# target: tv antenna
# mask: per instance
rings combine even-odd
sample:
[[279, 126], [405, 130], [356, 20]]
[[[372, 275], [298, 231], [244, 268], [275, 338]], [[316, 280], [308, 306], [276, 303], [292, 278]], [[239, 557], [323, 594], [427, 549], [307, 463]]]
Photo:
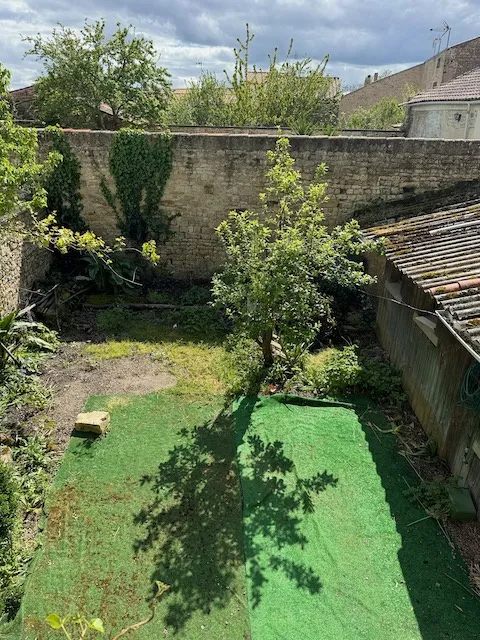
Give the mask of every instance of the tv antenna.
[[444, 49], [448, 49], [449, 43], [450, 38], [451, 28], [445, 20], [442, 26], [437, 28], [430, 28], [430, 31], [438, 33], [441, 35], [434, 37], [433, 43], [434, 55], [440, 53], [442, 46], [442, 41], [445, 35], [447, 35], [446, 48]]

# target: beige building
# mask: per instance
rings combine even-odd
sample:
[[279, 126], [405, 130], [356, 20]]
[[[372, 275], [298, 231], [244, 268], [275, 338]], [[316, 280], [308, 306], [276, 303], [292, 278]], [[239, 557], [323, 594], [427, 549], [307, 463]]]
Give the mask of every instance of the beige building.
[[386, 77], [378, 79], [378, 73], [367, 77], [365, 86], [343, 96], [340, 105], [340, 112], [348, 116], [359, 107], [369, 108], [385, 97], [395, 98], [401, 102], [406, 99], [405, 94], [406, 88], [421, 92], [429, 91], [458, 77], [480, 66], [480, 36], [476, 38], [454, 45], [437, 54], [423, 63]]
[[424, 138], [465, 139], [480, 139], [480, 66], [478, 68], [432, 90], [417, 95], [408, 102], [408, 108], [406, 125], [407, 137]]

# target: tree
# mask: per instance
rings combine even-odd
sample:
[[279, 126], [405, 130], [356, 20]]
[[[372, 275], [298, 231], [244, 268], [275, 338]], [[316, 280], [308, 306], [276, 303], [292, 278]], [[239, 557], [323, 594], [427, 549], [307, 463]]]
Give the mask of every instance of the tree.
[[158, 56], [151, 40], [136, 35], [131, 26], [123, 27], [118, 22], [116, 31], [108, 39], [105, 20], [100, 20], [84, 26], [78, 33], [62, 25], [55, 29], [49, 39], [39, 35], [24, 39], [32, 46], [25, 55], [32, 55], [42, 61], [45, 73], [35, 82], [36, 104], [37, 115], [48, 124], [59, 124], [63, 126], [119, 129], [124, 122], [139, 126], [144, 126], [161, 123], [170, 94], [169, 74], [165, 68], [158, 65]]
[[399, 101], [395, 98], [389, 98], [385, 97], [370, 108], [359, 107], [349, 116], [344, 118], [344, 123], [342, 128], [349, 129], [390, 129], [393, 125], [402, 123], [405, 117], [405, 107], [399, 104]]
[[219, 81], [215, 74], [207, 71], [202, 73], [198, 81], [190, 83], [185, 94], [177, 97], [173, 97], [168, 106], [166, 114], [166, 124], [177, 125], [224, 126], [229, 124], [229, 107], [226, 87], [224, 82]]
[[151, 262], [156, 264], [159, 260], [154, 241], [144, 242], [140, 249], [127, 247], [123, 237], [117, 238], [113, 246], [109, 246], [102, 238], [89, 231], [78, 231], [58, 224], [54, 212], [42, 217], [48, 203], [47, 193], [44, 187], [47, 178], [62, 161], [62, 155], [55, 151], [48, 154], [46, 160], [40, 164], [37, 159], [38, 145], [37, 130], [19, 126], [14, 123], [7, 99], [10, 74], [0, 63], [0, 243], [11, 235], [64, 254], [71, 250], [87, 253], [94, 256], [109, 268], [113, 270], [111, 257], [114, 252], [129, 250], [140, 253]]
[[[359, 224], [353, 220], [330, 231], [325, 227], [322, 206], [326, 199], [325, 164], [319, 165], [314, 180], [309, 186], [303, 187], [301, 173], [294, 168], [294, 159], [290, 156], [288, 138], [279, 138], [274, 151], [268, 151], [267, 189], [260, 197], [262, 213], [233, 211], [217, 230], [226, 252], [226, 267], [213, 279], [213, 291], [217, 304], [225, 308], [228, 315], [233, 319], [236, 336], [246, 336], [255, 341], [262, 351], [265, 366], [270, 367], [277, 356], [291, 369], [301, 364], [303, 356], [315, 337], [332, 322], [332, 292], [337, 288], [355, 288], [371, 283], [375, 280], [365, 273], [362, 264], [354, 258], [363, 251], [371, 251], [381, 248], [381, 243], [362, 243]], [[273, 349], [278, 342], [277, 354]]]
[[232, 77], [226, 74], [231, 87], [232, 96], [231, 103], [232, 124], [241, 125], [259, 125], [288, 127], [301, 134], [310, 134], [330, 128], [336, 124], [339, 96], [332, 79], [324, 73], [329, 57], [325, 56], [319, 64], [314, 64], [310, 57], [296, 60], [290, 60], [293, 43], [292, 39], [284, 61], [279, 62], [277, 47], [272, 55], [268, 55], [269, 63], [267, 72], [260, 71], [254, 66], [250, 68], [250, 56], [249, 47], [254, 38], [247, 23], [245, 41], [237, 40], [239, 46], [234, 49], [235, 65]]

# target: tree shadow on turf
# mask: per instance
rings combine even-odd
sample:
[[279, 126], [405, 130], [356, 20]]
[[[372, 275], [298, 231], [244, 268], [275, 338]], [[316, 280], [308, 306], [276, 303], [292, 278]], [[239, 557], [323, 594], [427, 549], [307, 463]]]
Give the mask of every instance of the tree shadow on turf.
[[[308, 539], [302, 530], [302, 522], [305, 516], [315, 511], [312, 495], [321, 493], [329, 487], [335, 487], [339, 481], [325, 470], [309, 478], [299, 478], [294, 461], [286, 455], [284, 445], [281, 441], [265, 442], [256, 434], [242, 437], [244, 442], [240, 456], [244, 510], [244, 529], [245, 547], [248, 564], [247, 570], [251, 584], [250, 591], [251, 605], [254, 609], [261, 603], [262, 588], [268, 579], [267, 575], [273, 570], [280, 571], [300, 589], [306, 590], [311, 595], [320, 593], [322, 586], [321, 580], [312, 567], [294, 561], [285, 557], [283, 549], [296, 546], [302, 549], [308, 544]], [[268, 540], [268, 556], [258, 540]]]
[[384, 430], [390, 427], [376, 407], [364, 399], [359, 399], [355, 404], [355, 409], [363, 430], [389, 505], [392, 517], [402, 541], [398, 557], [422, 640], [473, 640], [479, 638], [478, 626], [474, 621], [480, 615], [480, 604], [470, 592], [467, 575], [456, 552], [451, 548], [434, 520], [425, 518], [425, 512], [419, 505], [410, 503], [405, 496], [405, 491], [408, 487], [407, 482], [412, 485], [418, 484], [418, 479], [414, 476], [404, 460], [398, 453], [395, 437], [391, 434], [379, 434], [374, 425]]
[[[155, 554], [155, 569], [150, 580], [160, 580], [170, 585], [171, 589], [165, 601], [167, 608], [164, 623], [178, 633], [195, 613], [209, 614], [214, 608], [225, 608], [234, 596], [246, 608], [242, 567], [245, 561], [245, 547], [249, 558], [252, 606], [259, 604], [267, 570], [280, 570], [300, 588], [314, 594], [322, 589], [321, 579], [312, 568], [289, 560], [277, 552], [290, 545], [304, 546], [308, 542], [300, 530], [303, 515], [313, 509], [312, 495], [336, 484], [337, 480], [326, 472], [307, 479], [297, 477], [294, 462], [287, 457], [282, 442], [265, 442], [257, 436], [247, 436], [248, 456], [248, 470], [242, 464], [242, 491], [240, 487], [237, 457], [237, 446], [245, 436], [257, 398], [244, 398], [233, 416], [226, 406], [213, 421], [180, 432], [180, 443], [171, 451], [167, 460], [159, 465], [157, 473], [143, 477], [142, 483], [151, 485], [153, 500], [135, 516], [135, 522], [143, 526], [146, 535], [135, 542], [134, 548], [137, 553], [153, 549]], [[270, 538], [274, 552], [270, 555], [267, 566], [256, 560], [257, 551], [255, 539], [257, 533]], [[242, 492], [245, 514], [242, 513]]]

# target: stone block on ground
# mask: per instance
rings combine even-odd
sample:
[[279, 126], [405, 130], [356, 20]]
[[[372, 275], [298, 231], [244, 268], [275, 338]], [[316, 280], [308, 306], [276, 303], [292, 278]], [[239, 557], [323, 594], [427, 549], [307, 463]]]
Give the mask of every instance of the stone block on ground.
[[78, 414], [75, 423], [75, 429], [78, 431], [91, 433], [101, 435], [105, 432], [110, 422], [110, 414], [106, 411], [92, 411]]
[[476, 509], [468, 489], [467, 488], [453, 487], [448, 487], [448, 492], [450, 500], [451, 508], [450, 514], [453, 520], [457, 521], [468, 522], [476, 519]]

